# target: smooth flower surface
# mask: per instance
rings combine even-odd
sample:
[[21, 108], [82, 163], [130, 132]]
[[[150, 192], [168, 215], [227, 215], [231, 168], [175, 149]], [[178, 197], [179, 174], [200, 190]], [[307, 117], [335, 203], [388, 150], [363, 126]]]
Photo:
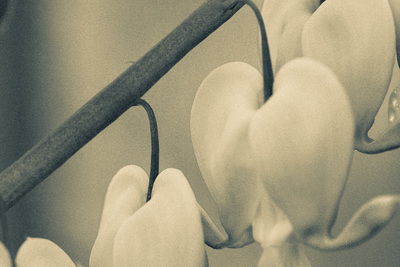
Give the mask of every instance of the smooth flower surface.
[[260, 181], [255, 177], [252, 159], [248, 154], [247, 143], [247, 128], [249, 120], [256, 110], [263, 103], [262, 78], [258, 71], [245, 63], [231, 63], [222, 66], [210, 73], [200, 86], [193, 104], [191, 115], [191, 132], [194, 149], [200, 169], [211, 193], [219, 208], [221, 221], [230, 238], [229, 246], [240, 246], [253, 242], [249, 218], [253, 217], [259, 204], [262, 187]]
[[[282, 190], [289, 192], [291, 185], [287, 185], [285, 181], [279, 181], [280, 176], [287, 172], [299, 181], [299, 185], [306, 188], [312, 186], [316, 191], [325, 187], [323, 181], [316, 184], [312, 177], [308, 179], [302, 178], [323, 166], [332, 164], [313, 176], [324, 175], [329, 171], [329, 178], [335, 178], [333, 168], [344, 165], [338, 175], [341, 179], [332, 182], [340, 191], [344, 185], [351, 153], [352, 139], [352, 116], [345, 93], [334, 75], [323, 66], [308, 59], [303, 59], [292, 63], [283, 74], [278, 75], [274, 86], [275, 94], [267, 103], [263, 104], [262, 79], [257, 70], [245, 63], [230, 63], [217, 68], [204, 80], [197, 93], [192, 110], [191, 125], [192, 139], [196, 156], [204, 178], [219, 208], [221, 222], [230, 237], [227, 246], [235, 247], [253, 242], [252, 236], [265, 247], [267, 253], [276, 250], [287, 264], [296, 256], [298, 262], [306, 262], [300, 254], [285, 258], [279, 248], [288, 248], [292, 252], [297, 250], [292, 241], [292, 227], [286, 216], [268, 197], [269, 193], [275, 194], [286, 185], [290, 188]], [[331, 195], [317, 194], [321, 199], [317, 201], [319, 207], [311, 208], [306, 199], [301, 202], [305, 207], [296, 207], [298, 214], [293, 210], [288, 211], [298, 228], [311, 223], [319, 224], [318, 216], [327, 209], [330, 217], [337, 204], [337, 191]], [[279, 201], [291, 208], [297, 200], [287, 195], [282, 197], [278, 196]], [[344, 132], [336, 138], [330, 141], [332, 128]], [[342, 119], [340, 125], [332, 125], [339, 110]], [[294, 173], [296, 169], [310, 171], [306, 173]], [[299, 197], [308, 198], [300, 190]], [[325, 146], [324, 141], [328, 141], [333, 145]], [[337, 89], [342, 94], [331, 94]], [[284, 245], [287, 239], [291, 245]], [[302, 166], [304, 160], [308, 165]], [[344, 151], [344, 155], [336, 156]], [[344, 105], [344, 111], [339, 108]], [[324, 152], [324, 148], [331, 149]], [[326, 155], [320, 157], [322, 152]]]
[[[275, 86], [277, 93], [255, 114], [250, 131], [250, 143], [260, 176], [269, 195], [288, 217], [299, 238], [308, 245], [321, 249], [335, 249], [353, 246], [372, 237], [377, 231], [389, 221], [397, 210], [399, 202], [398, 196], [384, 196], [376, 198], [363, 205], [340, 234], [336, 237], [331, 237], [330, 233], [336, 218], [338, 206], [346, 184], [348, 169], [351, 161], [354, 125], [351, 109], [344, 89], [334, 74], [326, 67], [309, 59], [300, 59], [289, 62], [281, 69], [276, 78]], [[376, 213], [380, 208], [382, 212]]]
[[92, 250], [90, 258], [90, 266], [207, 266], [207, 260], [204, 245], [204, 238], [199, 208], [191, 188], [184, 175], [176, 169], [168, 169], [159, 174], [154, 184], [152, 196], [150, 202], [145, 202], [147, 193], [148, 177], [144, 170], [137, 166], [128, 166], [121, 169], [113, 178], [107, 191], [98, 235]]
[[349, 95], [356, 124], [355, 135], [355, 149], [367, 153], [377, 153], [400, 146], [399, 125], [392, 125], [375, 140], [369, 139], [368, 132], [374, 122], [375, 117], [387, 92], [391, 79], [394, 61], [396, 38], [397, 40], [397, 52], [400, 46], [400, 3], [395, 0], [388, 1], [376, 0], [371, 1], [353, 0], [335, 0], [325, 1], [319, 6], [320, 1], [308, 0], [297, 1], [293, 0], [278, 1], [274, 0], [266, 0], [263, 5], [262, 12], [268, 35], [271, 51], [272, 63], [276, 72], [280, 67], [291, 59], [302, 56], [307, 56], [315, 59], [327, 65], [337, 76]]
[[334, 74], [326, 67], [312, 60], [303, 58], [288, 63], [280, 71], [276, 77], [275, 87], [276, 93], [265, 105], [260, 108], [254, 117], [250, 129], [250, 144], [259, 175], [271, 197], [284, 211], [289, 218], [295, 229], [304, 232], [314, 228], [325, 227], [336, 213], [338, 201], [346, 180], [348, 168], [352, 153], [353, 121], [351, 111], [346, 94]]
[[331, 0], [323, 3], [306, 23], [303, 30], [302, 41], [304, 55], [315, 59], [324, 63], [336, 74], [343, 85], [350, 99], [356, 123], [355, 142], [355, 147], [361, 147], [371, 142], [367, 134], [373, 123], [376, 115], [386, 94], [391, 80], [395, 54], [395, 29], [391, 9], [387, 1], [377, 0], [366, 1], [360, 0]]
[[[263, 183], [265, 177], [261, 176], [258, 166], [257, 155], [251, 145], [252, 136], [257, 133], [257, 114], [264, 111], [277, 96], [274, 96], [263, 106], [263, 97], [262, 78], [257, 70], [245, 63], [236, 62], [224, 65], [216, 69], [204, 80], [197, 93], [192, 110], [191, 125], [192, 139], [197, 160], [204, 179], [219, 209], [221, 222], [230, 238], [226, 245], [230, 247], [239, 247], [254, 242], [253, 238], [261, 244], [264, 249], [264, 255], [260, 261], [261, 265], [268, 262], [278, 266], [309, 266], [308, 261], [304, 255], [299, 252], [293, 236], [292, 225], [284, 213], [270, 199]], [[272, 122], [280, 124], [286, 116], [285, 111], [274, 118]], [[270, 139], [283, 134], [280, 130], [272, 128], [266, 132], [273, 133]], [[303, 113], [300, 108], [293, 119], [294, 123]], [[263, 162], [266, 166], [275, 167], [276, 162]], [[307, 99], [303, 97], [296, 101], [307, 103]], [[272, 151], [270, 155], [277, 155], [278, 151]], [[297, 107], [297, 103], [290, 103]], [[279, 80], [274, 84], [280, 84]], [[277, 141], [277, 145], [282, 143]]]
[[[263, 105], [262, 78], [256, 69], [247, 64], [237, 62], [224, 65], [213, 71], [201, 84], [193, 105], [191, 119], [191, 132], [194, 149], [202, 175], [219, 209], [221, 222], [230, 238], [227, 246], [235, 247], [251, 243], [253, 237], [265, 250], [259, 265], [266, 264], [273, 259], [276, 266], [308, 266], [308, 261], [298, 250], [293, 232], [305, 243], [321, 249], [335, 249], [354, 245], [371, 237], [375, 230], [386, 224], [391, 218], [397, 206], [397, 198], [388, 196], [369, 202], [360, 210], [341, 234], [335, 239], [329, 235], [336, 217], [338, 205], [345, 186], [353, 146], [354, 122], [349, 100], [343, 87], [331, 70], [316, 61], [306, 58], [301, 58], [289, 62], [279, 70], [274, 83], [274, 95]], [[378, 205], [386, 211], [376, 221], [373, 212]]]
[[[28, 237], [18, 250], [15, 261], [16, 267], [52, 267], [56, 266], [65, 267], [74, 267], [76, 266], [67, 254], [57, 245], [53, 242], [49, 240], [41, 238], [30, 238]], [[10, 255], [6, 247], [0, 241], [0, 266], [5, 267], [12, 267], [12, 263]]]

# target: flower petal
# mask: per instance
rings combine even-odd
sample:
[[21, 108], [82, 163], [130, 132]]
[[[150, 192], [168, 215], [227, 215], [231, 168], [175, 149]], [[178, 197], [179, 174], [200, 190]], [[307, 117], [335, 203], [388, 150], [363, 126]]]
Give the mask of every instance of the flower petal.
[[75, 267], [75, 265], [67, 254], [57, 245], [51, 241], [46, 239], [40, 238], [30, 238], [28, 237], [24, 243], [20, 247], [16, 256], [16, 267], [52, 267], [56, 266], [69, 267]]
[[301, 37], [304, 25], [319, 6], [320, 2], [319, 0], [265, 0], [262, 7], [261, 13], [262, 13], [267, 32], [271, 58], [274, 73], [277, 73], [284, 64], [292, 59], [302, 56], [302, 52]]
[[258, 173], [269, 195], [288, 217], [296, 232], [303, 238], [311, 234], [329, 232], [336, 215], [339, 201], [345, 186], [349, 164], [351, 159], [353, 140], [353, 117], [347, 95], [337, 78], [326, 66], [307, 58], [299, 58], [286, 63], [277, 74], [274, 87], [275, 93], [262, 108], [258, 110], [251, 123], [249, 137], [254, 158], [257, 163]]
[[255, 240], [260, 244], [263, 249], [263, 253], [259, 261], [258, 266], [310, 266], [308, 259], [304, 253], [299, 248], [293, 234], [293, 228], [287, 217], [280, 208], [276, 206], [266, 193], [265, 193], [262, 198], [253, 223], [253, 235]]
[[114, 176], [107, 190], [98, 235], [94, 244], [90, 257], [90, 266], [96, 267], [99, 266], [113, 266], [113, 248], [115, 235], [122, 224], [126, 220], [145, 204], [148, 183], [149, 179], [145, 171], [141, 168], [134, 165], [123, 167], [115, 176]]
[[259, 107], [263, 104], [262, 77], [256, 69], [246, 63], [234, 62], [219, 67], [209, 74], [200, 86], [195, 98], [191, 114], [191, 135], [195, 154], [204, 179], [218, 207], [221, 222], [230, 239], [227, 246], [242, 246], [254, 241], [251, 235], [250, 226], [258, 205], [261, 191], [260, 180], [255, 176], [253, 161], [250, 154], [248, 140], [248, 126], [251, 118]]
[[355, 246], [369, 239], [374, 236], [387, 225], [398, 211], [400, 207], [400, 196], [396, 195], [392, 196], [388, 195], [386, 196], [378, 196], [364, 204], [352, 217], [349, 222], [337, 237], [333, 238], [328, 235], [322, 236], [315, 235], [315, 236], [310, 235], [306, 242], [310, 245], [322, 249], [341, 249]]
[[221, 232], [217, 227], [205, 210], [199, 205], [198, 206], [201, 217], [204, 234], [205, 243], [212, 248], [217, 249], [219, 249], [225, 247], [227, 242], [229, 241], [227, 236], [222, 233]]
[[8, 250], [2, 242], [0, 242], [0, 266], [9, 267], [7, 266], [12, 267], [12, 264], [11, 257]]
[[395, 34], [393, 18], [388, 1], [376, 0], [367, 1], [361, 0], [330, 0], [323, 3], [305, 25], [303, 33], [303, 51], [304, 55], [315, 59], [327, 65], [339, 78], [349, 96], [356, 122], [355, 144], [357, 148], [371, 141], [368, 136], [368, 132], [387, 92], [388, 87], [391, 79], [394, 61], [395, 47]]
[[151, 200], [147, 203], [132, 216], [122, 224], [115, 238], [114, 247], [114, 266], [125, 266], [207, 266], [207, 260], [204, 245], [204, 238], [200, 215], [197, 202], [188, 182], [182, 172], [175, 169], [168, 169], [160, 173], [155, 182]]

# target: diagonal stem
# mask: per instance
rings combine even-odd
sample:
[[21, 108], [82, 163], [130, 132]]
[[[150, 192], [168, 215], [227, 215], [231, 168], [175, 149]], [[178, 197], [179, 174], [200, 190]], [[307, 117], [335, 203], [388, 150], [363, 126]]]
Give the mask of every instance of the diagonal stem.
[[274, 80], [271, 60], [269, 48], [266, 31], [265, 25], [261, 13], [256, 5], [250, 0], [241, 0], [251, 8], [256, 16], [260, 29], [261, 40], [262, 60], [263, 80], [264, 86], [264, 103], [272, 96], [273, 90], [273, 84]]
[[[181, 59], [192, 49], [237, 12], [244, 5], [238, 0], [208, 0], [196, 10], [181, 24], [121, 75], [94, 97], [51, 134], [44, 138], [35, 146], [0, 174], [0, 195], [3, 199], [7, 210], [32, 189], [46, 178], [101, 131], [114, 121], [142, 96], [164, 75]], [[239, 3], [227, 6], [226, 2]]]

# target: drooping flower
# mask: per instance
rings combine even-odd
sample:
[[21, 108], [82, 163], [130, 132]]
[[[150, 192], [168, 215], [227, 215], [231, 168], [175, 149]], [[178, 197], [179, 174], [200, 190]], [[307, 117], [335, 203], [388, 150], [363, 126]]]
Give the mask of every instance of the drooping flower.
[[99, 231], [90, 256], [90, 266], [208, 266], [204, 245], [204, 237], [199, 208], [192, 190], [184, 175], [176, 169], [168, 169], [159, 174], [154, 184], [151, 200], [146, 203], [148, 177], [144, 170], [137, 166], [128, 166], [121, 169], [113, 178], [107, 191]]
[[[395, 127], [391, 127], [374, 141], [368, 137], [368, 131], [372, 127], [376, 115], [388, 90], [392, 75], [395, 50], [395, 30], [399, 41], [400, 5], [395, 1], [387, 1], [375, 0], [371, 1], [353, 0], [328, 0], [319, 6], [320, 1], [312, 0], [288, 0], [282, 1], [268, 0], [264, 2], [262, 11], [268, 33], [273, 63], [277, 70], [289, 60], [296, 57], [305, 56], [318, 60], [326, 65], [336, 74], [346, 90], [349, 96], [356, 124], [355, 135], [355, 148], [360, 151], [368, 153], [375, 153], [395, 148], [400, 146], [399, 130]], [[400, 48], [399, 42], [396, 47]]]
[[376, 115], [387, 93], [391, 79], [395, 56], [395, 29], [391, 9], [387, 1], [377, 0], [368, 1], [356, 0], [330, 0], [321, 5], [304, 26], [302, 41], [304, 55], [315, 59], [325, 64], [336, 74], [343, 85], [350, 99], [356, 123], [355, 140], [355, 147], [360, 150], [368, 150], [368, 144], [372, 141], [368, 136], [368, 131], [372, 127]]
[[[354, 245], [371, 237], [374, 230], [390, 221], [397, 204], [397, 198], [388, 196], [370, 202], [360, 210], [337, 239], [330, 236], [331, 227], [335, 221], [338, 205], [345, 185], [353, 148], [354, 122], [350, 104], [346, 92], [335, 74], [324, 65], [308, 58], [300, 58], [287, 63], [277, 73], [274, 85], [274, 94], [264, 105], [263, 100], [262, 78], [257, 70], [247, 64], [238, 62], [226, 64], [213, 71], [202, 83], [196, 95], [191, 114], [191, 132], [194, 149], [202, 175], [219, 209], [221, 223], [230, 237], [225, 246], [238, 247], [253, 242], [253, 237], [265, 249], [260, 264], [273, 261], [277, 266], [307, 266], [308, 262], [298, 249], [296, 239], [321, 249], [335, 249]], [[380, 213], [377, 220], [372, 211], [381, 206], [386, 213]]]
[[[262, 77], [256, 69], [245, 63], [236, 62], [224, 65], [213, 71], [203, 82], [198, 91], [192, 108], [191, 127], [192, 140], [197, 160], [204, 179], [219, 209], [221, 222], [229, 236], [230, 240], [226, 245], [232, 247], [237, 247], [253, 242], [253, 233], [255, 239], [266, 247], [266, 252], [284, 247], [286, 241], [292, 240], [292, 227], [286, 216], [274, 202], [270, 200], [269, 194], [264, 185], [263, 179], [274, 179], [259, 172], [260, 165], [283, 173], [287, 170], [280, 164], [291, 164], [290, 159], [279, 158], [280, 149], [266, 149], [265, 154], [279, 159], [260, 163], [257, 155], [252, 147], [252, 138], [256, 138], [258, 123], [254, 121], [262, 114], [271, 112], [274, 116], [265, 127], [271, 135], [268, 140], [256, 139], [262, 142], [271, 142], [280, 147], [286, 144], [291, 146], [299, 132], [289, 128], [296, 126], [299, 131], [307, 116], [317, 112], [317, 107], [312, 103], [324, 103], [310, 93], [304, 94], [305, 90], [309, 89], [305, 83], [315, 83], [313, 73], [309, 73], [309, 77], [299, 81], [290, 78], [297, 72], [277, 76], [274, 87], [276, 92], [268, 102], [263, 105], [263, 98]], [[344, 149], [350, 155], [350, 143], [352, 131], [348, 130], [340, 136], [348, 141], [339, 140], [339, 147]], [[285, 80], [289, 83], [293, 83], [293, 89], [285, 96], [288, 86], [281, 90], [280, 88]], [[286, 125], [289, 132], [285, 133], [274, 126]], [[299, 141], [300, 151], [307, 149], [307, 145]], [[339, 101], [329, 102], [324, 108], [328, 109], [334, 103], [343, 103]], [[296, 108], [296, 115], [287, 113], [291, 108]], [[311, 141], [313, 137], [303, 134], [303, 138]], [[344, 97], [344, 94], [334, 95], [332, 99]], [[352, 125], [345, 119], [351, 120], [351, 114], [342, 121]], [[324, 81], [321, 85], [322, 91], [327, 90]], [[312, 134], [312, 129], [308, 129], [306, 124], [304, 129]], [[335, 113], [326, 112], [330, 119]], [[316, 129], [328, 124], [324, 122], [323, 126], [315, 124]], [[323, 131], [319, 130], [318, 135], [323, 135]], [[279, 110], [275, 105], [282, 105]], [[294, 161], [294, 168], [299, 167]], [[302, 58], [302, 62], [310, 62]], [[267, 155], [260, 158], [265, 160]], [[310, 103], [309, 98], [315, 100]], [[284, 141], [280, 137], [287, 137]], [[313, 63], [317, 65], [317, 74], [319, 64]], [[303, 153], [302, 158], [307, 158]], [[310, 164], [314, 163], [309, 158]]]

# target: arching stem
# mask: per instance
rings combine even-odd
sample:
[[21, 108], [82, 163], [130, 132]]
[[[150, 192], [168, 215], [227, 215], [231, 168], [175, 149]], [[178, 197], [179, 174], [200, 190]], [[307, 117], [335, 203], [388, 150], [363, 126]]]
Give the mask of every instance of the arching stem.
[[261, 36], [262, 61], [263, 74], [264, 86], [264, 102], [266, 102], [272, 94], [273, 82], [274, 80], [272, 67], [270, 54], [265, 26], [261, 13], [256, 5], [250, 0], [241, 0], [246, 4], [252, 9], [256, 16], [257, 20], [259, 24]]
[[159, 173], [159, 141], [157, 123], [155, 114], [153, 110], [149, 104], [143, 99], [139, 99], [135, 105], [139, 105], [143, 107], [147, 112], [150, 124], [151, 142], [151, 162], [149, 182], [146, 200], [147, 203], [151, 199], [152, 189], [155, 181]]

